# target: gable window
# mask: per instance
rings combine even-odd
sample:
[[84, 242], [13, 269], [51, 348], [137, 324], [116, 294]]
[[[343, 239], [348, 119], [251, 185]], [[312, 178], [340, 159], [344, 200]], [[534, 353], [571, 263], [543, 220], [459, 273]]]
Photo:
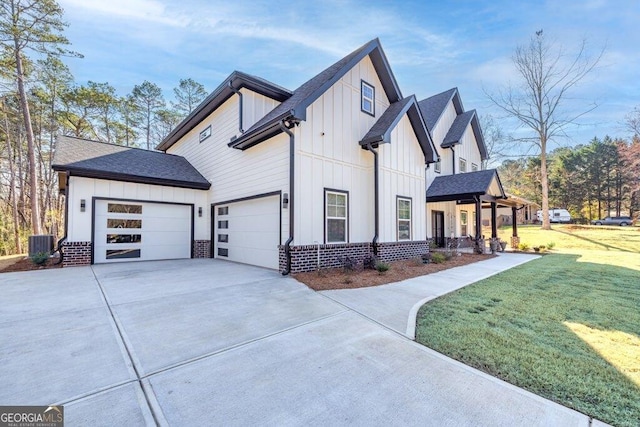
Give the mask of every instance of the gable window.
[[441, 173], [441, 160], [439, 159], [434, 165], [434, 172], [437, 173]]
[[461, 158], [459, 158], [459, 171], [460, 173], [464, 173], [467, 172], [467, 163], [465, 159]]
[[411, 206], [413, 201], [409, 198], [397, 197], [397, 232], [398, 240], [411, 240], [411, 230], [412, 212]]
[[474, 172], [478, 171], [478, 165], [474, 163], [472, 163], [471, 167], [471, 171]]
[[460, 214], [461, 235], [463, 237], [468, 235], [468, 212], [466, 211], [461, 211]]
[[361, 83], [361, 110], [366, 113], [371, 115], [375, 115], [375, 88], [371, 85], [362, 80]]
[[339, 191], [325, 190], [325, 239], [327, 243], [346, 243], [348, 234], [348, 193]]
[[211, 125], [209, 125], [203, 130], [199, 133], [199, 141], [200, 143], [211, 136]]

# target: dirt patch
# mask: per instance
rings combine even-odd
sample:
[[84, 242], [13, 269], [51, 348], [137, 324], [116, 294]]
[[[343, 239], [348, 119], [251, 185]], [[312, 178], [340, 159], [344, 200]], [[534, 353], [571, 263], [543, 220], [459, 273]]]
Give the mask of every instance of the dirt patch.
[[36, 265], [32, 260], [27, 257], [24, 257], [11, 264], [0, 269], [0, 273], [39, 270], [55, 268], [61, 268], [63, 264], [55, 264], [60, 258], [51, 258], [43, 265]]
[[9, 255], [0, 257], [0, 271], [5, 268], [17, 262], [27, 256], [24, 254], [20, 254], [16, 255]]
[[415, 277], [429, 274], [489, 259], [497, 256], [488, 254], [468, 254], [464, 253], [440, 264], [431, 263], [427, 264], [421, 264], [413, 260], [398, 261], [390, 263], [391, 267], [387, 272], [381, 274], [374, 270], [365, 270], [346, 272], [342, 268], [326, 269], [325, 270], [294, 274], [293, 277], [316, 291], [340, 289], [349, 289], [376, 286], [396, 282]]

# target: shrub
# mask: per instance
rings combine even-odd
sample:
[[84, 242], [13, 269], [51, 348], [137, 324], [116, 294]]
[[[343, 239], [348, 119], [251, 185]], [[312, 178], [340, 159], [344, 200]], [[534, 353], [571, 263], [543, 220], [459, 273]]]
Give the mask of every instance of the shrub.
[[438, 252], [432, 254], [431, 259], [432, 262], [438, 264], [443, 263], [447, 260], [447, 256], [445, 254]]
[[356, 270], [358, 266], [358, 262], [355, 259], [348, 256], [345, 256], [341, 259], [343, 270], [346, 273], [352, 272]]
[[33, 263], [37, 265], [44, 265], [47, 261], [49, 258], [50, 254], [47, 252], [38, 252], [31, 256], [30, 258]]
[[373, 256], [367, 256], [363, 261], [363, 265], [365, 269], [376, 269], [376, 265], [378, 261], [377, 257]]
[[546, 248], [549, 248], [547, 249], [552, 250], [555, 246], [555, 242], [552, 241], [552, 242], [547, 243]]
[[387, 271], [391, 268], [390, 264], [380, 261], [378, 261], [375, 265], [375, 269], [381, 274]]
[[518, 249], [521, 251], [528, 251], [529, 249], [529, 245], [526, 243], [523, 242], [518, 245]]
[[410, 260], [412, 264], [416, 266], [420, 266], [423, 265], [423, 261], [422, 257], [418, 256], [419, 257], [414, 257]]

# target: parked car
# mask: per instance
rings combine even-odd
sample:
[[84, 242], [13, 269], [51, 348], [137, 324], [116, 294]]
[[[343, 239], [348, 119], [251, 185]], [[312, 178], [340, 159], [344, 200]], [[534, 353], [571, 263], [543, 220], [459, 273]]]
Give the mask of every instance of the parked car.
[[607, 216], [606, 218], [591, 221], [591, 224], [596, 225], [612, 225], [627, 226], [632, 224], [632, 220], [631, 217], [627, 216], [611, 217]]
[[[549, 210], [549, 217], [551, 223], [571, 223], [571, 216], [569, 212], [565, 209], [559, 208], [554, 208]], [[537, 210], [537, 217], [538, 221], [542, 222], [543, 220], [542, 214], [542, 210]]]

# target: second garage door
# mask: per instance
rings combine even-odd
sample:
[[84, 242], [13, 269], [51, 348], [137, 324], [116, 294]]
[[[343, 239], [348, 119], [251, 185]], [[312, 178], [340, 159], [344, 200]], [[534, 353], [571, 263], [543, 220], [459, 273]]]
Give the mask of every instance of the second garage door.
[[278, 246], [280, 242], [280, 195], [276, 194], [232, 203], [216, 205], [214, 209], [214, 257], [223, 259], [275, 269], [278, 269]]

